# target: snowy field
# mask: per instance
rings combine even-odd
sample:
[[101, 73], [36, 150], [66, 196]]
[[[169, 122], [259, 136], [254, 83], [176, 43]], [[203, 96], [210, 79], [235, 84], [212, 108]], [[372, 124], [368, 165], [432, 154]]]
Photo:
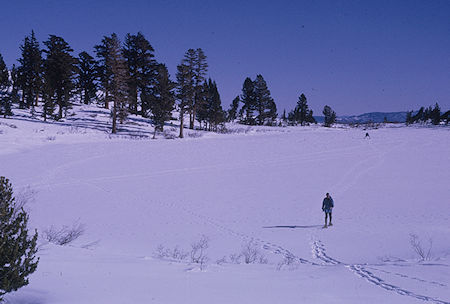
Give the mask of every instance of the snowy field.
[[[28, 286], [7, 296], [7, 303], [28, 304], [97, 303], [271, 303], [450, 303], [450, 128], [388, 127], [369, 131], [371, 139], [364, 139], [365, 130], [357, 129], [311, 127], [269, 128], [234, 126], [235, 134], [188, 133], [185, 139], [164, 139], [177, 132], [175, 126], [166, 128], [169, 132], [153, 140], [149, 139], [151, 132], [145, 122], [135, 118], [114, 137], [107, 134], [107, 117], [104, 111], [85, 108], [82, 118], [73, 117], [61, 123], [44, 124], [22, 115], [15, 119], [0, 119], [0, 174], [10, 178], [17, 195], [29, 197], [26, 207], [30, 214], [30, 225], [40, 232], [40, 263]], [[45, 241], [45, 232], [63, 227], [82, 227], [85, 232], [76, 240], [65, 247]], [[333, 227], [322, 229], [324, 222], [321, 204], [326, 191], [334, 198]], [[191, 263], [192, 245], [203, 238], [208, 245], [203, 254], [205, 264]], [[411, 235], [416, 235], [426, 253], [432, 244], [429, 258], [421, 261], [411, 245]], [[255, 253], [255, 263], [247, 264], [242, 253]]]

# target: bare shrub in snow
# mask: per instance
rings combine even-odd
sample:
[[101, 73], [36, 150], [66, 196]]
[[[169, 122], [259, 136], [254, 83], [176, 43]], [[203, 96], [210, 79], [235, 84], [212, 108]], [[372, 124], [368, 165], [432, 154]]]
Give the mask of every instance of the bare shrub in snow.
[[208, 258], [206, 254], [206, 250], [209, 246], [209, 240], [204, 234], [200, 239], [199, 241], [195, 242], [191, 245], [191, 253], [190, 251], [191, 262], [194, 263], [199, 264], [201, 269], [204, 269], [205, 266], [208, 261]]
[[244, 259], [244, 262], [247, 264], [258, 263], [263, 264], [267, 264], [267, 260], [263, 254], [260, 251], [258, 244], [253, 240], [253, 239], [243, 245], [242, 248], [241, 254]]
[[297, 268], [298, 264], [298, 262], [296, 258], [292, 253], [289, 252], [283, 256], [283, 260], [277, 264], [277, 270], [281, 270], [282, 268], [286, 266], [290, 268], [290, 269], [294, 269]]
[[169, 131], [166, 131], [166, 130], [162, 133], [164, 138], [167, 139], [176, 139], [177, 137], [177, 135]]
[[14, 216], [24, 208], [27, 204], [31, 202], [32, 203], [35, 199], [36, 191], [34, 190], [29, 186], [28, 186], [18, 193], [15, 198], [15, 207], [14, 212], [15, 212]]
[[189, 254], [189, 253], [178, 248], [178, 246], [176, 246], [172, 251], [171, 256], [173, 259], [180, 260], [185, 260]]
[[178, 248], [180, 247], [176, 246], [172, 249], [164, 247], [161, 243], [157, 248], [155, 254], [157, 258], [164, 259], [172, 259], [176, 260], [181, 261], [185, 260], [188, 256], [189, 254], [190, 253], [180, 249]]
[[85, 228], [83, 224], [78, 223], [74, 223], [71, 227], [65, 225], [61, 228], [57, 229], [53, 225], [49, 228], [44, 231], [44, 236], [48, 242], [53, 243], [59, 245], [65, 245], [69, 244], [79, 238], [85, 232]]
[[216, 263], [216, 264], [220, 265], [225, 264], [227, 263], [227, 259], [226, 256], [223, 256], [223, 257], [217, 260]]
[[170, 249], [166, 248], [161, 244], [157, 247], [155, 254], [156, 257], [161, 259], [166, 258], [168, 258], [170, 255]]
[[191, 138], [199, 138], [203, 136], [203, 134], [199, 132], [191, 132], [187, 133], [187, 136]]
[[431, 251], [433, 243], [432, 239], [430, 238], [428, 239], [428, 243], [426, 247], [423, 246], [420, 239], [419, 238], [416, 234], [410, 234], [410, 244], [415, 253], [418, 255], [421, 261], [430, 260], [431, 258]]
[[241, 262], [242, 255], [240, 254], [232, 254], [229, 256], [230, 258], [231, 263], [238, 264], [242, 263]]
[[54, 141], [56, 138], [56, 136], [47, 136], [46, 139], [48, 141]]

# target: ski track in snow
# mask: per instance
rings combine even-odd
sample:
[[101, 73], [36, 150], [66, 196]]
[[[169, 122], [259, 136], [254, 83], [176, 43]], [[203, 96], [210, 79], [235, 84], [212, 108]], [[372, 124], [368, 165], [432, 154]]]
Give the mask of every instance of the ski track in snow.
[[330, 256], [326, 253], [326, 249], [323, 243], [319, 240], [313, 237], [311, 243], [311, 249], [313, 257], [319, 260], [320, 264], [295, 255], [289, 250], [281, 246], [271, 242], [236, 231], [222, 224], [218, 221], [210, 217], [204, 216], [185, 207], [185, 205], [177, 206], [173, 203], [169, 206], [173, 208], [178, 208], [190, 215], [229, 234], [239, 238], [245, 241], [253, 241], [257, 243], [264, 249], [274, 254], [281, 255], [285, 257], [293, 257], [298, 263], [321, 267], [328, 266], [342, 266], [347, 268], [354, 274], [370, 283], [387, 291], [394, 292], [400, 295], [407, 296], [420, 300], [441, 304], [450, 304], [450, 303], [433, 297], [419, 294], [413, 292], [395, 285], [387, 283], [387, 282], [367, 269], [371, 269], [390, 274], [394, 274], [408, 279], [417, 280], [421, 282], [445, 287], [446, 285], [438, 282], [428, 281], [415, 277], [411, 277], [398, 273], [392, 273], [374, 268], [369, 265], [353, 264], [347, 264], [336, 259]]
[[[371, 269], [391, 274], [390, 272], [359, 264], [346, 264], [335, 259], [327, 255], [325, 247], [320, 240], [313, 239], [311, 244], [313, 256], [321, 261], [324, 266], [332, 266], [341, 265], [345, 267], [361, 278], [365, 279], [368, 282], [386, 290], [405, 296], [409, 296], [416, 299], [441, 304], [450, 304], [450, 302], [443, 301], [429, 296], [421, 295], [392, 284], [390, 284], [367, 269]], [[436, 282], [423, 280], [415, 277], [410, 277], [396, 272], [395, 274], [407, 279], [418, 280], [422, 282], [441, 286], [442, 287], [447, 285]]]
[[[354, 274], [370, 283], [387, 291], [394, 292], [403, 296], [408, 296], [418, 300], [441, 304], [450, 304], [450, 303], [433, 297], [419, 294], [389, 283], [367, 269], [370, 269], [399, 276], [406, 279], [416, 280], [421, 282], [445, 287], [447, 285], [437, 282], [424, 280], [419, 278], [409, 276], [398, 273], [394, 273], [374, 268], [369, 265], [353, 264], [346, 264], [328, 255], [324, 244], [313, 236], [311, 243], [311, 249], [313, 257], [321, 262], [319, 263], [314, 262], [296, 255], [289, 250], [272, 242], [267, 241], [257, 237], [252, 237], [248, 235], [234, 230], [214, 219], [195, 212], [185, 207], [187, 205], [176, 206], [173, 202], [170, 207], [175, 208], [179, 208], [188, 214], [197, 218], [205, 223], [212, 225], [219, 229], [244, 241], [253, 241], [257, 243], [264, 249], [274, 254], [281, 255], [285, 257], [294, 257], [294, 259], [302, 264], [317, 266], [321, 267], [326, 266], [342, 266], [347, 268]], [[332, 189], [338, 195], [344, 192], [362, 176], [372, 169], [377, 167], [384, 161], [384, 157], [389, 151], [382, 151], [372, 145], [373, 153], [368, 155], [366, 159], [356, 163]], [[291, 160], [291, 157], [281, 160], [265, 162], [266, 163], [281, 164]], [[305, 157], [300, 161], [308, 161], [310, 157]], [[402, 141], [400, 145], [406, 145], [407, 141]], [[326, 151], [331, 154], [334, 151]], [[259, 162], [254, 162], [254, 164], [259, 164]]]

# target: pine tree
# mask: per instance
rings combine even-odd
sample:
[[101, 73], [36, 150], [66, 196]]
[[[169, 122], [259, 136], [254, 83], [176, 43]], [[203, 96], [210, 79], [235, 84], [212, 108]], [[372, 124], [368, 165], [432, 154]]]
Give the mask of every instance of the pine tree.
[[175, 99], [174, 88], [175, 90], [176, 85], [170, 78], [167, 68], [164, 64], [159, 64], [157, 67], [157, 72], [155, 86], [155, 94], [147, 97], [144, 93], [144, 98], [149, 98], [149, 101], [148, 101], [152, 115], [151, 116], [155, 129], [153, 138], [155, 138], [157, 131], [163, 131], [164, 126], [165, 122], [170, 120], [172, 111], [174, 107]]
[[239, 105], [240, 101], [240, 97], [238, 96], [236, 96], [233, 100], [229, 110], [228, 111], [228, 115], [227, 120], [231, 122], [237, 119]]
[[96, 98], [97, 88], [96, 80], [97, 76], [97, 65], [95, 59], [90, 55], [84, 51], [79, 54], [77, 66], [77, 79], [76, 86], [79, 92], [80, 96], [80, 102], [85, 104], [89, 104]]
[[177, 65], [177, 72], [176, 76], [177, 80], [177, 92], [176, 96], [179, 101], [178, 106], [180, 113], [180, 130], [179, 137], [182, 138], [184, 137], [183, 131], [184, 127], [184, 116], [186, 112], [189, 108], [189, 105], [193, 104], [194, 95], [193, 76], [192, 70], [188, 66], [184, 64]]
[[63, 118], [63, 111], [67, 111], [70, 105], [69, 101], [73, 94], [73, 90], [75, 86], [74, 80], [76, 68], [76, 60], [70, 53], [74, 51], [63, 38], [54, 35], [50, 35], [48, 40], [43, 43], [48, 48], [42, 52], [47, 54], [44, 63], [44, 72], [47, 85], [51, 88], [55, 95], [56, 104], [57, 104], [59, 108], [57, 120]]
[[204, 129], [207, 130], [208, 118], [209, 95], [210, 94], [209, 90], [209, 86], [207, 81], [205, 81], [202, 86], [201, 90], [197, 92], [196, 91], [197, 100], [194, 102], [196, 103], [195, 110], [195, 117], [198, 122], [199, 122], [200, 128], [202, 128], [202, 123], [206, 124], [205, 125]]
[[110, 94], [111, 87], [112, 77], [111, 65], [107, 63], [113, 60], [110, 58], [111, 50], [112, 37], [104, 36], [100, 44], [94, 46], [95, 52], [98, 59], [97, 66], [97, 77], [99, 78], [99, 82], [101, 90], [103, 90], [103, 96], [104, 106], [107, 110], [109, 107], [109, 102], [111, 101]]
[[329, 127], [335, 123], [336, 119], [336, 113], [327, 105], [326, 105], [323, 110], [323, 115], [325, 116], [324, 125], [325, 127]]
[[128, 84], [129, 78], [128, 69], [123, 54], [120, 41], [114, 32], [109, 39], [109, 44], [106, 65], [106, 70], [110, 71], [111, 75], [110, 83], [108, 84], [110, 92], [109, 97], [113, 102], [113, 108], [111, 112], [112, 120], [112, 133], [117, 133], [117, 118], [122, 124], [128, 116], [129, 90]]
[[258, 74], [254, 82], [254, 87], [255, 105], [257, 112], [256, 121], [258, 125], [263, 125], [266, 121], [267, 118], [270, 125], [275, 118], [276, 120], [276, 106], [272, 98], [269, 90], [267, 84], [262, 75]]
[[12, 187], [8, 179], [4, 177], [0, 177], [0, 270], [0, 303], [3, 297], [7, 292], [15, 291], [29, 283], [28, 276], [34, 272], [37, 268], [39, 259], [34, 258], [37, 251], [36, 245], [38, 236], [37, 232], [30, 238], [28, 234], [27, 223], [28, 225], [28, 215], [23, 209], [17, 210], [14, 200]]
[[297, 104], [293, 111], [292, 110], [289, 114], [289, 121], [293, 124], [299, 124], [303, 126], [309, 123], [316, 123], [316, 121], [313, 116], [313, 111], [308, 107], [307, 100], [306, 96], [302, 93], [299, 97]]
[[20, 104], [20, 109], [25, 107], [30, 108], [34, 114], [34, 106], [37, 105], [39, 95], [41, 88], [42, 58], [40, 47], [33, 30], [29, 36], [25, 37], [23, 44], [20, 48], [22, 57], [18, 60], [20, 64], [19, 71], [19, 82], [22, 88], [22, 98]]
[[412, 118], [412, 122], [414, 123], [418, 121], [425, 121], [425, 108], [423, 107], [421, 107], [417, 113]]
[[270, 99], [270, 100], [267, 105], [267, 111], [265, 115], [266, 124], [271, 126], [275, 123], [278, 116], [277, 112], [277, 108], [275, 103], [273, 99]]
[[[154, 84], [154, 79], [156, 75], [156, 62], [154, 59], [154, 49], [141, 32], [139, 32], [135, 35], [127, 34], [125, 40], [123, 53], [129, 70], [129, 83], [128, 83], [130, 91], [130, 112], [136, 114], [138, 110], [139, 101], [143, 91], [147, 89]], [[141, 115], [145, 117], [148, 110], [148, 105], [144, 104], [141, 104]]]
[[445, 121], [445, 122], [448, 126], [450, 115], [450, 110], [446, 112], [441, 115], [441, 120], [444, 121]]
[[11, 100], [11, 95], [9, 91], [10, 83], [9, 71], [8, 70], [1, 54], [0, 55], [0, 115], [4, 115], [5, 118], [12, 115], [11, 106], [12, 98]]
[[441, 114], [440, 107], [439, 106], [437, 102], [431, 113], [431, 118], [433, 125], [439, 125], [440, 123], [441, 118]]
[[225, 121], [225, 117], [224, 112], [222, 108], [220, 96], [218, 91], [216, 82], [210, 79], [204, 84], [205, 97], [205, 101], [202, 108], [199, 112], [202, 116], [201, 120], [206, 122], [205, 129], [212, 131], [217, 131], [217, 127]]
[[[193, 118], [195, 115], [196, 107], [200, 105], [204, 97], [203, 85], [205, 81], [205, 77], [208, 70], [208, 64], [206, 60], [207, 58], [204, 52], [201, 48], [196, 48], [196, 55], [194, 63], [194, 83], [195, 91], [194, 99]], [[193, 129], [193, 123], [189, 128]]]
[[53, 114], [56, 106], [55, 91], [51, 83], [51, 79], [50, 81], [46, 74], [45, 72], [42, 84], [42, 95], [43, 107], [43, 111], [42, 115], [44, 119], [44, 121], [47, 121], [47, 117], [51, 117]]
[[305, 95], [303, 94], [301, 94], [298, 101], [297, 106], [299, 109], [298, 113], [299, 117], [297, 118], [299, 119], [298, 121], [302, 126], [306, 124], [308, 115], [309, 113], [309, 109], [307, 103], [307, 99]]
[[413, 111], [407, 111], [406, 113], [406, 117], [405, 121], [406, 125], [412, 124], [413, 122], [412, 118], [413, 114]]
[[196, 104], [196, 100], [199, 96], [196, 93], [198, 89], [196, 88], [198, 77], [195, 76], [196, 71], [195, 70], [195, 65], [197, 53], [194, 49], [188, 49], [183, 58], [182, 63], [186, 68], [188, 70], [184, 73], [191, 75], [193, 81], [188, 84], [192, 86], [189, 91], [192, 91], [192, 99], [188, 99], [188, 104], [186, 105], [189, 116], [189, 128], [193, 130], [195, 115], [195, 111], [194, 109]]
[[20, 101], [19, 92], [20, 85], [19, 80], [19, 74], [18, 70], [14, 64], [13, 65], [11, 71], [11, 102], [15, 104], [19, 104]]
[[248, 77], [247, 77], [244, 82], [240, 99], [243, 104], [242, 108], [243, 116], [243, 123], [251, 125], [255, 125], [256, 121], [253, 113], [256, 109], [256, 100], [254, 82]]
[[284, 108], [283, 113], [281, 118], [282, 122], [286, 122], [287, 120], [286, 111]]

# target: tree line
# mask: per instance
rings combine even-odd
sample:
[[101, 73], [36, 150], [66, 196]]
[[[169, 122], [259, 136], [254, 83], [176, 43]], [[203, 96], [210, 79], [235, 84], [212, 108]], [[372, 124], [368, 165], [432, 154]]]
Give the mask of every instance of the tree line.
[[448, 124], [450, 115], [450, 111], [444, 112], [446, 113], [441, 113], [440, 107], [437, 102], [434, 107], [430, 106], [426, 108], [422, 106], [414, 115], [414, 111], [408, 111], [406, 115], [406, 124], [422, 123], [426, 123], [428, 122], [434, 125], [438, 125], [442, 122]]
[[[12, 114], [12, 105], [16, 104], [20, 109], [29, 109], [32, 115], [36, 115], [36, 107], [41, 105], [44, 122], [48, 119], [60, 120], [67, 115], [72, 103], [76, 100], [83, 104], [97, 103], [106, 109], [110, 109], [112, 125], [112, 133], [116, 133], [119, 125], [125, 122], [129, 114], [139, 115], [152, 121], [155, 131], [162, 131], [166, 122], [172, 119], [172, 111], [178, 109], [180, 124], [179, 137], [183, 137], [184, 123], [192, 130], [196, 120], [201, 129], [215, 131], [227, 121], [236, 121], [243, 124], [254, 125], [276, 125], [282, 122], [292, 125], [303, 125], [316, 122], [307, 104], [306, 96], [302, 93], [296, 106], [288, 115], [284, 112], [280, 122], [278, 118], [277, 107], [264, 78], [259, 73], [254, 80], [248, 77], [244, 81], [241, 94], [234, 99], [228, 111], [223, 110], [220, 95], [215, 81], [206, 77], [208, 70], [207, 56], [201, 48], [187, 50], [177, 68], [176, 80], [172, 81], [165, 64], [156, 61], [154, 48], [141, 32], [134, 34], [127, 33], [123, 44], [115, 33], [103, 37], [99, 44], [93, 46], [93, 54], [83, 51], [74, 56], [72, 47], [61, 37], [51, 34], [41, 47], [33, 30], [30, 35], [26, 36], [20, 46], [20, 57], [9, 71], [0, 53], [0, 115], [7, 116]], [[335, 121], [336, 115], [328, 105], [323, 110], [326, 126], [331, 126]]]
[[[18, 66], [14, 65], [11, 70], [7, 68], [0, 53], [0, 114], [5, 116], [12, 115], [12, 104], [17, 104], [20, 109], [29, 109], [34, 116], [36, 106], [42, 105], [42, 116], [44, 120], [51, 119], [59, 120], [65, 116], [73, 101], [77, 98], [82, 104], [100, 103], [105, 108], [111, 110], [112, 134], [117, 132], [117, 125], [123, 123], [130, 113], [151, 119], [155, 127], [155, 131], [162, 131], [165, 123], [172, 118], [172, 111], [178, 106], [182, 121], [185, 113], [189, 115], [189, 128], [194, 129], [194, 120], [199, 120], [200, 126], [210, 130], [215, 130], [219, 124], [225, 121], [225, 113], [222, 108], [216, 82], [205, 78], [208, 70], [207, 58], [202, 49], [188, 49], [177, 68], [176, 81], [171, 81], [167, 66], [155, 60], [154, 49], [142, 33], [127, 34], [122, 45], [117, 35], [104, 36], [100, 43], [94, 46], [94, 55], [84, 51], [74, 57], [72, 48], [62, 37], [50, 35], [41, 48], [33, 30], [23, 41], [20, 47], [21, 56], [18, 60]], [[183, 136], [182, 126], [179, 137]]]

